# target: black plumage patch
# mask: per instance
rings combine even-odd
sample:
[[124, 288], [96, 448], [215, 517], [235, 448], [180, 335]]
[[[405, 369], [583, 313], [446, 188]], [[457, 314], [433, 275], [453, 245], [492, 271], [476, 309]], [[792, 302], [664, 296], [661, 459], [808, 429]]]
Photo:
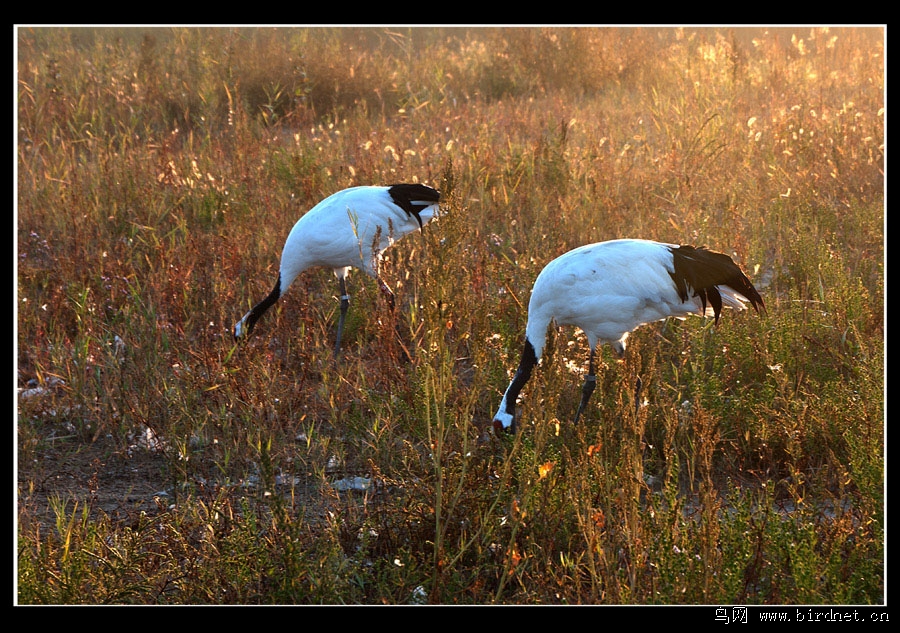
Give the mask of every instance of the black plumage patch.
[[683, 246], [669, 248], [673, 258], [674, 273], [670, 273], [680, 298], [684, 301], [689, 300], [691, 290], [693, 295], [699, 298], [705, 312], [707, 302], [713, 307], [716, 323], [722, 310], [722, 298], [717, 286], [727, 286], [747, 298], [757, 313], [766, 309], [761, 296], [737, 264], [727, 255], [709, 250], [704, 247]]
[[398, 184], [390, 185], [388, 191], [393, 201], [401, 208], [411, 216], [415, 217], [422, 229], [422, 222], [419, 213], [430, 205], [440, 202], [440, 192], [433, 188], [425, 185], [417, 184]]

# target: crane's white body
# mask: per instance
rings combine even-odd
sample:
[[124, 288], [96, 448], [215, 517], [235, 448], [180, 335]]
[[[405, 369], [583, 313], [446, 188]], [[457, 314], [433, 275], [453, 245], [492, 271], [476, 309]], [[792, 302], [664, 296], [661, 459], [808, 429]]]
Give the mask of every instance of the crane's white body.
[[[549, 262], [536, 279], [529, 304], [526, 335], [535, 347], [536, 356], [540, 358], [546, 339], [547, 328], [552, 319], [559, 326], [575, 326], [584, 331], [591, 349], [603, 344], [610, 344], [620, 356], [624, 352], [627, 335], [643, 325], [671, 317], [682, 318], [692, 314], [714, 316], [712, 305], [703, 305], [698, 295], [682, 300], [672, 279], [675, 272], [672, 251], [678, 245], [635, 239], [622, 239], [581, 246]], [[723, 303], [733, 309], [744, 310], [747, 299], [727, 286], [719, 286]]]
[[[394, 202], [385, 186], [359, 186], [337, 192], [320, 202], [295, 223], [285, 242], [281, 263], [282, 293], [305, 270], [319, 266], [333, 269], [337, 278], [346, 277], [351, 267], [362, 270], [372, 277], [377, 277], [379, 261], [384, 250], [393, 245], [395, 241], [420, 228], [419, 222]], [[423, 227], [438, 213], [438, 204], [430, 204], [418, 213]]]
[[[271, 293], [248, 312], [233, 326], [236, 339], [246, 335], [265, 312], [289, 287], [300, 274], [311, 268], [320, 266], [332, 269], [339, 280], [341, 292], [341, 316], [335, 353], [339, 349], [341, 332], [349, 300], [344, 282], [351, 268], [358, 268], [377, 279], [380, 260], [384, 251], [405, 235], [420, 229], [439, 214], [439, 192], [427, 186], [416, 184], [399, 184], [386, 186], [357, 186], [334, 193], [317, 204], [297, 221], [288, 235], [282, 253], [278, 279]], [[382, 290], [392, 298], [391, 290], [379, 279]]]
[[722, 306], [743, 310], [748, 302], [758, 309], [763, 306], [761, 298], [740, 270], [727, 256], [702, 249], [636, 239], [621, 239], [582, 246], [566, 253], [547, 264], [535, 281], [529, 303], [525, 348], [519, 370], [507, 389], [494, 420], [497, 428], [514, 429], [514, 400], [530, 375], [532, 366], [540, 361], [546, 343], [547, 329], [552, 321], [561, 326], [576, 326], [585, 333], [591, 352], [591, 370], [588, 377], [593, 377], [593, 355], [598, 346], [609, 343], [620, 356], [624, 354], [628, 335], [641, 326], [670, 317], [683, 318], [692, 314], [718, 317]]

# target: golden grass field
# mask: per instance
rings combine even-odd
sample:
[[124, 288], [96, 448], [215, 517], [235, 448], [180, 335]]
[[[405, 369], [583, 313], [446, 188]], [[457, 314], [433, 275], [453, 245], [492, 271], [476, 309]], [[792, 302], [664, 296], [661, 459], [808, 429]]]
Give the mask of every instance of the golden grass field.
[[[309, 28], [21, 27], [16, 28], [16, 431], [16, 604], [305, 604], [882, 605], [886, 604], [885, 430], [885, 29], [880, 27]], [[576, 246], [624, 236], [706, 246], [732, 256], [759, 289], [768, 310], [656, 323], [632, 334], [624, 361], [604, 348], [597, 389], [578, 426], [572, 424], [587, 363], [585, 336], [574, 328], [551, 328], [546, 356], [521, 395], [517, 435], [496, 438], [487, 431], [521, 353], [530, 288], [545, 263]], [[421, 181], [442, 191], [443, 216], [387, 251], [382, 274], [396, 294], [396, 313], [390, 315], [374, 281], [356, 270], [349, 278], [352, 299], [340, 362], [331, 357], [339, 304], [334, 276], [325, 268], [304, 273], [240, 346], [231, 337], [231, 327], [274, 283], [283, 242], [295, 220], [326, 196], [347, 186]], [[635, 406], [632, 387], [640, 375], [644, 391]]]

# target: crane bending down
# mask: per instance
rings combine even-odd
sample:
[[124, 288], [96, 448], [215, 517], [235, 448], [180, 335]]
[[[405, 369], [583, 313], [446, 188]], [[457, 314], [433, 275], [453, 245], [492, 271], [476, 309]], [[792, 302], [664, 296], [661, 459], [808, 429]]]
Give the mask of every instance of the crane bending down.
[[386, 296], [393, 312], [394, 292], [379, 278], [379, 265], [383, 251], [405, 235], [422, 228], [439, 213], [440, 193], [434, 188], [420, 184], [395, 184], [387, 186], [358, 186], [339, 191], [322, 200], [297, 221], [288, 235], [282, 253], [278, 278], [271, 292], [236, 323], [233, 332], [236, 340], [251, 333], [260, 318], [287, 290], [293, 281], [307, 269], [318, 266], [331, 268], [338, 279], [340, 292], [340, 313], [334, 355], [339, 355], [344, 323], [350, 300], [345, 281], [351, 267], [359, 268], [378, 281], [380, 289]]
[[506, 391], [493, 421], [495, 431], [515, 432], [515, 401], [542, 356], [549, 324], [572, 325], [584, 331], [590, 347], [589, 366], [575, 420], [576, 424], [596, 386], [595, 353], [598, 346], [608, 342], [621, 359], [624, 355], [628, 334], [643, 325], [671, 317], [682, 318], [694, 314], [714, 317], [717, 323], [723, 306], [743, 311], [748, 301], [758, 313], [766, 310], [762, 298], [742, 270], [727, 255], [698, 247], [668, 244], [636, 239], [620, 239], [582, 246], [564, 254], [549, 263], [536, 278], [529, 304], [524, 347], [518, 369]]

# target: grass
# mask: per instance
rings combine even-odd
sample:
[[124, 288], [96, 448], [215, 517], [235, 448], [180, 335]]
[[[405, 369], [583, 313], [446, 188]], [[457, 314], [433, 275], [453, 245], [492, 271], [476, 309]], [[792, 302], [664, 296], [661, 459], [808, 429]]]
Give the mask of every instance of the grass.
[[[876, 28], [477, 28], [22, 28], [17, 29], [16, 414], [17, 604], [624, 604], [877, 605], [885, 603], [884, 31]], [[734, 256], [764, 295], [768, 315], [726, 313], [717, 328], [704, 319], [661, 323], [636, 332], [621, 364], [605, 350], [598, 388], [580, 426], [572, 426], [588, 351], [580, 331], [552, 330], [546, 356], [523, 394], [517, 436], [491, 439], [485, 433], [521, 351], [530, 286], [545, 263], [574, 246], [621, 236], [706, 245]], [[341, 363], [331, 359], [337, 307], [332, 273], [310, 270], [266, 316], [246, 345], [234, 346], [229, 328], [274, 283], [281, 246], [293, 222], [321, 198], [349, 185], [419, 180], [442, 189], [445, 217], [390, 250], [383, 274], [397, 294], [396, 324], [415, 357], [406, 364], [375, 282], [356, 272]], [[639, 375], [644, 386], [636, 407], [633, 390]]]

